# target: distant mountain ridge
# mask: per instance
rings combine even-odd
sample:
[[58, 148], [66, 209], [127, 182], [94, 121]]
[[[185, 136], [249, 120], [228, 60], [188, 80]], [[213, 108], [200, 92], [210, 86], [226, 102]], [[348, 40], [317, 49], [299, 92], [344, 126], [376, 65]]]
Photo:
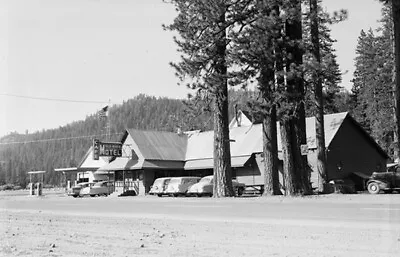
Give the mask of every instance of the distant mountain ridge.
[[[55, 185], [62, 183], [62, 174], [55, 172], [55, 168], [76, 166], [84, 155], [95, 137], [104, 141], [118, 141], [126, 128], [148, 130], [171, 131], [177, 131], [178, 127], [182, 130], [192, 130], [196, 129], [211, 130], [213, 125], [212, 113], [202, 111], [204, 107], [188, 104], [183, 100], [149, 96], [141, 94], [118, 105], [110, 106], [108, 113], [108, 120], [102, 119], [95, 114], [88, 116], [82, 121], [75, 121], [55, 129], [49, 129], [29, 134], [12, 133], [0, 138], [0, 185], [7, 183], [19, 184], [24, 188], [29, 181], [26, 172], [34, 170], [46, 170], [45, 183]], [[242, 93], [232, 91], [232, 99], [230, 108], [231, 118], [233, 113], [233, 104], [237, 103]], [[106, 124], [111, 124], [110, 136], [106, 136], [108, 131]]]

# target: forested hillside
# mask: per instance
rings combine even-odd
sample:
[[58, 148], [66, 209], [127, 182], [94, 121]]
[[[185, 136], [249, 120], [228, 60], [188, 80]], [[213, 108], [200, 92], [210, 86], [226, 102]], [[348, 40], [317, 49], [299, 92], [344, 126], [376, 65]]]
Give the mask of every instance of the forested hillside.
[[[169, 99], [143, 95], [139, 95], [118, 105], [109, 106], [108, 119], [101, 119], [97, 114], [93, 114], [80, 121], [75, 121], [65, 126], [57, 128], [44, 130], [30, 134], [24, 134], [12, 133], [0, 139], [0, 185], [8, 183], [17, 184], [25, 188], [28, 181], [27, 172], [35, 170], [46, 170], [45, 183], [56, 185], [61, 182], [61, 174], [54, 171], [55, 168], [77, 166], [95, 138], [105, 141], [119, 141], [122, 134], [126, 128], [167, 131], [175, 131], [179, 128], [183, 130], [213, 130], [213, 117], [207, 93], [197, 95], [189, 100]], [[393, 75], [394, 64], [392, 34], [393, 25], [390, 16], [391, 10], [387, 6], [383, 9], [381, 27], [376, 31], [371, 30], [361, 31], [356, 51], [355, 70], [351, 94], [341, 89], [339, 85], [341, 77], [333, 45], [334, 40], [330, 38], [330, 32], [323, 20], [325, 14], [321, 14], [321, 48], [322, 65], [325, 71], [322, 76], [324, 91], [325, 113], [348, 111], [353, 116], [390, 156], [393, 156], [393, 144], [396, 140], [394, 133], [395, 125], [393, 117]], [[261, 100], [259, 91], [255, 92], [250, 90], [229, 90], [229, 121], [233, 117], [235, 106], [257, 114], [255, 109], [248, 110], [249, 106], [257, 106], [253, 103]], [[315, 116], [315, 105], [313, 98], [312, 82], [310, 74], [304, 72], [306, 95], [306, 116]], [[247, 80], [243, 80], [241, 84], [236, 82], [236, 86], [246, 86]], [[305, 32], [309, 25], [305, 22]], [[106, 128], [110, 123], [110, 129]]]
[[[62, 174], [53, 171], [56, 168], [77, 166], [95, 138], [102, 140], [118, 141], [126, 128], [166, 131], [177, 131], [178, 127], [184, 130], [191, 130], [195, 129], [208, 130], [212, 129], [213, 123], [206, 103], [195, 99], [188, 101], [140, 95], [119, 105], [110, 106], [108, 113], [109, 122], [95, 114], [89, 116], [83, 121], [76, 121], [58, 128], [45, 130], [31, 134], [22, 134], [12, 133], [0, 139], [0, 185], [6, 183], [19, 184], [24, 188], [29, 181], [26, 172], [36, 170], [46, 170], [45, 183], [54, 185], [59, 184]], [[230, 112], [232, 117], [234, 106], [251, 94], [244, 91], [230, 91], [231, 101]], [[107, 124], [110, 124], [110, 137], [108, 133]]]
[[[60, 183], [62, 174], [54, 171], [55, 168], [68, 167], [74, 167], [78, 165], [84, 155], [91, 145], [94, 138], [106, 141], [119, 141], [125, 128], [165, 131], [177, 131], [178, 127], [184, 131], [197, 129], [210, 131], [213, 127], [213, 121], [207, 100], [194, 98], [190, 100], [169, 99], [143, 95], [139, 95], [120, 104], [109, 107], [108, 116], [109, 121], [101, 118], [96, 114], [89, 115], [84, 121], [76, 121], [64, 126], [53, 129], [44, 130], [30, 134], [22, 134], [12, 133], [0, 139], [0, 185], [8, 183], [20, 185], [24, 188], [30, 180], [26, 174], [28, 171], [41, 170], [46, 170], [45, 183], [55, 185]], [[236, 104], [238, 108], [248, 110], [247, 103], [256, 97], [257, 93], [250, 90], [229, 90], [229, 108], [230, 120], [233, 116]], [[343, 92], [335, 95], [335, 108], [326, 112], [347, 111], [348, 101], [350, 97], [348, 93]], [[110, 126], [110, 136], [106, 127], [109, 122]]]

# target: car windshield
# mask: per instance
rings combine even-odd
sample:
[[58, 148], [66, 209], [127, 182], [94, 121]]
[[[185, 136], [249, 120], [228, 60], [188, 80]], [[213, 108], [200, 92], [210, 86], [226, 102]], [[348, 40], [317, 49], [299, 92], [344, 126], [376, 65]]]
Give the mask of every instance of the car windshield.
[[97, 187], [102, 187], [106, 186], [107, 182], [98, 182], [93, 185]]
[[167, 182], [171, 179], [156, 179], [153, 184], [155, 186], [160, 186], [164, 184], [165, 183], [169, 183]]
[[213, 177], [211, 176], [206, 176], [208, 177], [204, 177], [199, 181], [202, 183], [212, 183], [213, 179]]
[[170, 180], [168, 184], [180, 184], [182, 180], [181, 178], [174, 178], [170, 179]]

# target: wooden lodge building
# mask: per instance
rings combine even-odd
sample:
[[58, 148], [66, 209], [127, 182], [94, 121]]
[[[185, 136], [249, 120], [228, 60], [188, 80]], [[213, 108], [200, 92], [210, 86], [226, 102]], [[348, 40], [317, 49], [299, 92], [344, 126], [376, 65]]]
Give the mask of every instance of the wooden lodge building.
[[[195, 131], [180, 133], [127, 129], [121, 139], [122, 147], [122, 157], [117, 157], [93, 171], [94, 176], [107, 175], [114, 183], [116, 192], [134, 191], [140, 195], [145, 195], [156, 178], [167, 176], [204, 176], [213, 174], [213, 131]], [[327, 169], [329, 180], [336, 179], [352, 178], [359, 189], [364, 189], [362, 181], [378, 169], [385, 170], [388, 156], [348, 113], [343, 113], [325, 115], [325, 138], [327, 153]], [[239, 111], [237, 117], [230, 123], [231, 155], [232, 174], [239, 182], [243, 182], [248, 186], [259, 187], [263, 185], [264, 179], [262, 157], [262, 123], [253, 122], [244, 112]], [[315, 118], [306, 118], [306, 127], [308, 150], [308, 159], [311, 170], [311, 180], [313, 187], [317, 186], [318, 178], [316, 170], [316, 160]], [[278, 158], [282, 161], [281, 145], [278, 125]], [[91, 154], [88, 152], [81, 164], [90, 163]], [[78, 167], [80, 171], [84, 167]]]

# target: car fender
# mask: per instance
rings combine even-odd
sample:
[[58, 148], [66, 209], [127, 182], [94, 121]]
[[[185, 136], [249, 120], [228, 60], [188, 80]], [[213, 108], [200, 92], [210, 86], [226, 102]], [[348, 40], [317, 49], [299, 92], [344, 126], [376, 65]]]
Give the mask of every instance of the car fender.
[[386, 182], [380, 181], [382, 180], [368, 180], [366, 185], [368, 186], [369, 184], [373, 182], [377, 183], [380, 189], [385, 189], [390, 188], [389, 184]]

